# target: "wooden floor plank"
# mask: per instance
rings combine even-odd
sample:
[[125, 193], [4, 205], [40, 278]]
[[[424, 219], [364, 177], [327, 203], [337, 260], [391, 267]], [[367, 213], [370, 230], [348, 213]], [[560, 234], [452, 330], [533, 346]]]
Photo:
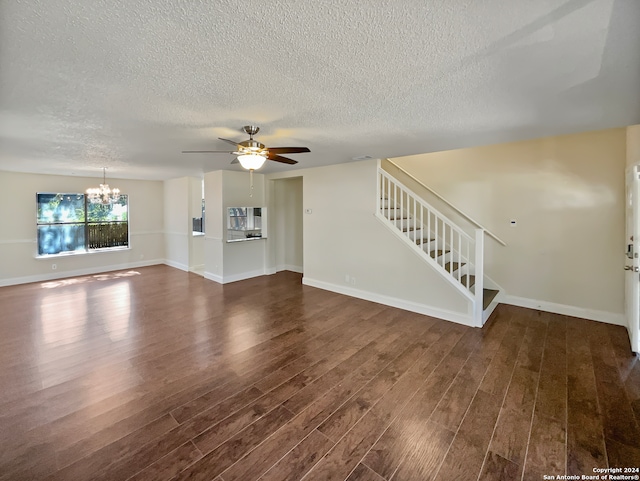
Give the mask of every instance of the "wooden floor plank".
[[480, 476], [477, 481], [512, 481], [520, 478], [521, 470], [521, 466], [514, 463], [491, 451], [489, 451]]
[[0, 480], [149, 481], [196, 479], [220, 481], [279, 480], [399, 481], [406, 479], [540, 480], [544, 474], [591, 475], [594, 467], [626, 467], [640, 464], [640, 364], [631, 352], [625, 328], [500, 304], [482, 330], [471, 328], [302, 285], [300, 274], [285, 272], [224, 285], [166, 266], [152, 266], [82, 277], [0, 288], [0, 475]]
[[359, 464], [352, 472], [346, 481], [385, 481], [385, 480], [365, 465]]
[[499, 413], [501, 401], [496, 395], [487, 393], [479, 389], [476, 394], [454, 439], [449, 450], [444, 458], [435, 478], [439, 480], [477, 478], [481, 471], [484, 460]]

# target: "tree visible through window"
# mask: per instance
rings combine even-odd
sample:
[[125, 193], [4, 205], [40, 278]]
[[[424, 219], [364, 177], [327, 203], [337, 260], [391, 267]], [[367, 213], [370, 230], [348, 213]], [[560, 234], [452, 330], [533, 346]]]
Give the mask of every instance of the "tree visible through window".
[[121, 195], [119, 201], [113, 204], [93, 204], [88, 202], [84, 194], [74, 193], [37, 193], [37, 227], [38, 255], [50, 255], [127, 247], [129, 243], [128, 222], [128, 195]]

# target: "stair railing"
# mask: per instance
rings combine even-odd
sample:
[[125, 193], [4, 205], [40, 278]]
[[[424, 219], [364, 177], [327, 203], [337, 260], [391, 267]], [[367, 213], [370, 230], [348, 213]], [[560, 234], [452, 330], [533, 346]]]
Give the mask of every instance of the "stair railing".
[[390, 164], [419, 185], [422, 189], [423, 188], [429, 192], [466, 220], [477, 228], [483, 229], [486, 235], [493, 238], [497, 242], [503, 246], [508, 245], [502, 239], [450, 202], [437, 192], [425, 184], [419, 179], [399, 165], [390, 159], [386, 159], [384, 160]]
[[[377, 200], [376, 215], [385, 223], [424, 259], [438, 270], [448, 281], [473, 302], [474, 307], [473, 311], [474, 320], [482, 322], [484, 229], [475, 229], [475, 238], [468, 234], [452, 221], [384, 170], [379, 166], [377, 172]], [[475, 285], [470, 281], [471, 265], [474, 269]]]

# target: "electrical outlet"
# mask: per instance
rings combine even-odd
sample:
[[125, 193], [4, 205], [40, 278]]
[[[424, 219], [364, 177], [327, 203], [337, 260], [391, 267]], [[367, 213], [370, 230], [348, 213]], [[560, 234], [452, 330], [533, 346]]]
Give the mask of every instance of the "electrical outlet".
[[52, 270], [56, 270], [57, 268], [57, 263], [56, 265], [55, 263], [51, 265]]
[[355, 285], [356, 283], [356, 279], [355, 277], [351, 277], [351, 280], [350, 281], [352, 285]]

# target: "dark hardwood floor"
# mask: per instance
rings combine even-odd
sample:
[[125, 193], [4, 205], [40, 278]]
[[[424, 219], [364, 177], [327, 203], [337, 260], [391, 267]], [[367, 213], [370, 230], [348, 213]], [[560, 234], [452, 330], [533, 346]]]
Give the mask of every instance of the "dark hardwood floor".
[[301, 275], [285, 272], [223, 286], [163, 265], [91, 276], [0, 288], [0, 480], [210, 480], [221, 481], [340, 480], [357, 481], [450, 480], [541, 480], [543, 475], [592, 474], [595, 467], [640, 467], [640, 367], [631, 353], [625, 329], [595, 322], [501, 305], [482, 331], [301, 285]]

